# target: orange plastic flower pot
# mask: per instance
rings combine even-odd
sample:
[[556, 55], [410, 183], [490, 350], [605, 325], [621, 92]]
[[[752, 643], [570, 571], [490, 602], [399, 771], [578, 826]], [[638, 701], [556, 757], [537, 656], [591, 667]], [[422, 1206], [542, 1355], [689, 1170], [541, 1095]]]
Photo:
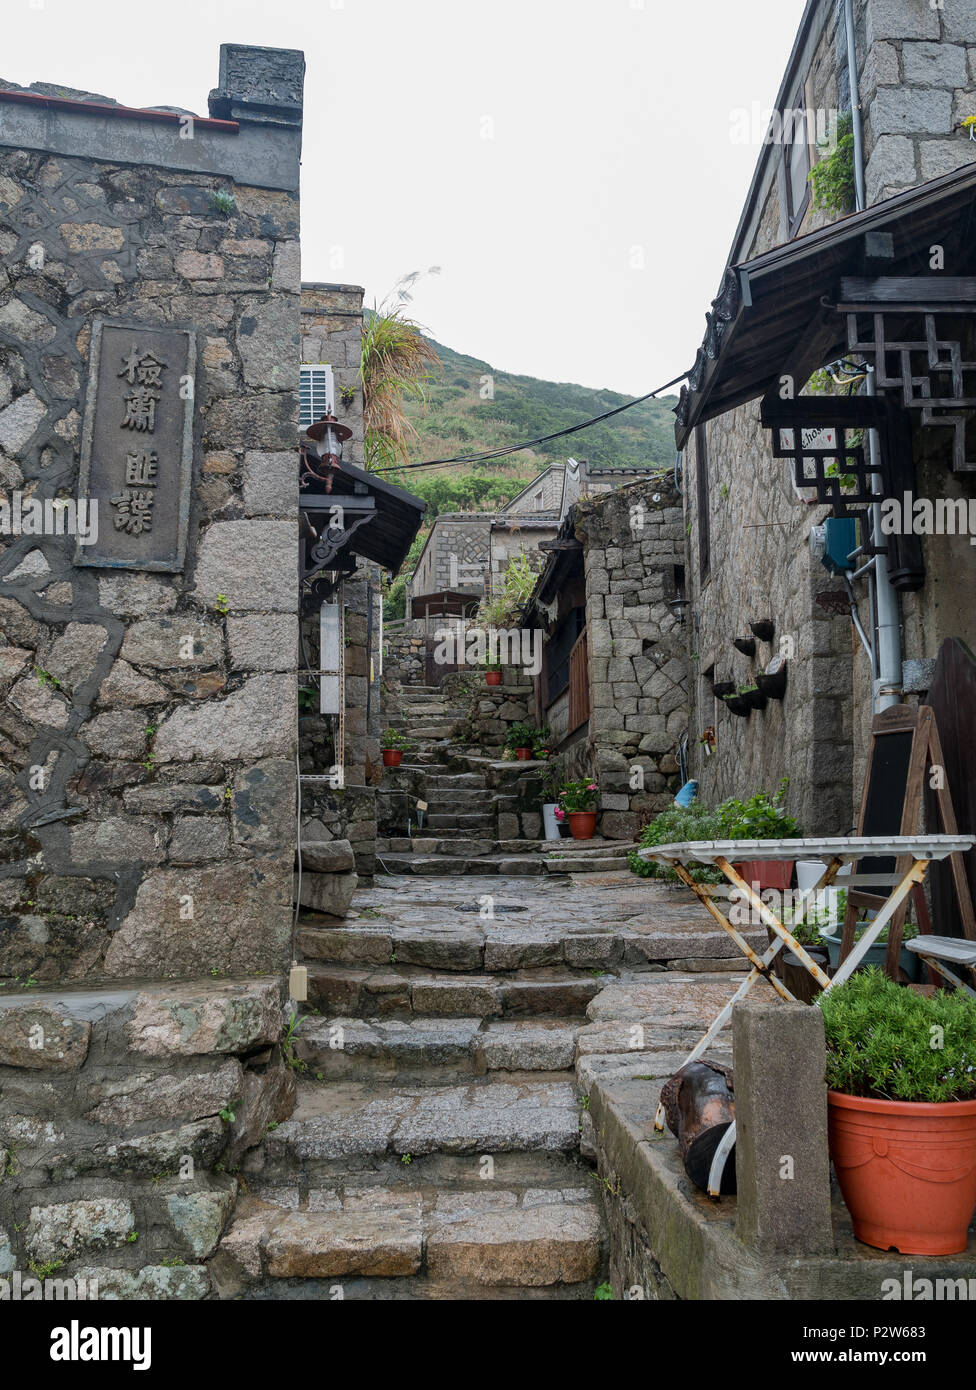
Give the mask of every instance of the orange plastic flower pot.
[[383, 762], [385, 766], [392, 767], [397, 767], [401, 764], [403, 756], [403, 751], [398, 749], [383, 749]]
[[516, 751], [516, 758], [519, 760], [531, 760], [533, 750], [530, 748], [518, 748]]
[[852, 1218], [854, 1234], [863, 1243], [883, 1250], [894, 1249], [903, 1254], [940, 1255], [960, 1253], [966, 1249], [968, 1229], [976, 1206], [976, 1100], [941, 1103], [907, 1102], [858, 1097], [828, 1090], [829, 1149], [842, 1194]]
[[588, 839], [594, 836], [597, 811], [579, 811], [569, 813], [570, 830], [572, 838], [579, 839]]
[[502, 682], [502, 671], [487, 671], [485, 677], [485, 683], [489, 686], [499, 686]]

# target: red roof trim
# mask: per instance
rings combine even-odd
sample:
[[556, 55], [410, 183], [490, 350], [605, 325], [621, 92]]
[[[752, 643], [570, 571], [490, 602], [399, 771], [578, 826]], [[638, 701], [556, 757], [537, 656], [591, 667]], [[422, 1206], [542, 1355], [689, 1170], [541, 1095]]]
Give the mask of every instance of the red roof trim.
[[[155, 120], [178, 125], [185, 117], [178, 113], [144, 108], [137, 108], [49, 96], [37, 93], [0, 89], [0, 102], [10, 102], [26, 104], [41, 105], [49, 109], [70, 111], [83, 114], [128, 118], [149, 121]], [[233, 134], [239, 133], [239, 123], [234, 121], [193, 116], [194, 125], [203, 129], [211, 129]]]

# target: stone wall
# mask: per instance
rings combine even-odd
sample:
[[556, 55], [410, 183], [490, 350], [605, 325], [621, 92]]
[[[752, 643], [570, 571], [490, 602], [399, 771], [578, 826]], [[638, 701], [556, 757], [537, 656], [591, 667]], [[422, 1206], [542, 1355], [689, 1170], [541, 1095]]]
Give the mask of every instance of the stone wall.
[[688, 722], [687, 664], [685, 638], [677, 614], [667, 605], [676, 595], [684, 564], [684, 528], [680, 500], [669, 481], [658, 480], [639, 483], [577, 504], [576, 532], [585, 544], [586, 624], [589, 660], [590, 714], [586, 745], [573, 745], [571, 776], [596, 775], [601, 791], [599, 832], [610, 838], [632, 840], [646, 822], [670, 803], [676, 789], [674, 749]]
[[4, 487], [44, 499], [76, 497], [93, 321], [195, 329], [192, 478], [185, 566], [169, 573], [75, 566], [72, 536], [5, 536], [0, 547], [0, 894], [0, 976], [53, 981], [279, 970], [287, 960], [294, 793], [297, 530], [296, 432], [299, 347], [299, 218], [297, 184], [302, 56], [260, 49], [299, 102], [275, 113], [272, 98], [249, 87], [248, 49], [222, 50], [221, 83], [211, 105], [234, 104], [238, 130], [199, 125], [195, 139], [181, 139], [178, 117], [159, 118], [149, 163], [142, 151], [152, 125], [77, 108], [48, 124], [30, 107], [5, 108], [0, 164], [0, 447]]
[[[842, 588], [810, 553], [809, 532], [828, 509], [806, 507], [797, 497], [784, 468], [769, 457], [768, 435], [758, 427], [758, 406], [754, 403], [706, 425], [710, 486], [710, 567], [706, 580], [701, 577], [698, 518], [695, 507], [697, 455], [694, 437], [685, 452], [686, 504], [691, 521], [691, 618], [688, 630], [689, 658], [694, 680], [694, 717], [690, 737], [692, 773], [700, 783], [699, 796], [710, 804], [763, 789], [774, 793], [783, 777], [790, 776], [787, 804], [807, 834], [843, 834], [850, 828], [853, 796], [851, 748], [853, 736], [852, 663], [854, 658], [850, 620], [827, 611], [815, 601], [818, 595]], [[712, 692], [713, 681], [748, 685], [777, 652], [788, 655], [786, 696], [745, 718], [733, 716]], [[757, 640], [755, 658], [744, 656], [733, 645], [733, 638], [752, 637], [750, 623], [770, 618], [775, 626], [772, 644]], [[709, 725], [716, 731], [716, 751], [707, 757], [699, 740]]]
[[242, 1154], [261, 1141], [270, 1124], [289, 1116], [296, 1080], [280, 1056], [281, 990], [278, 980], [199, 986], [166, 984], [105, 992], [3, 998], [0, 1008], [0, 1278], [85, 1280], [85, 1298], [200, 1299], [212, 1293], [207, 1260], [214, 1252], [238, 1194], [237, 1168]]
[[[375, 784], [380, 775], [379, 738], [381, 730], [380, 689], [380, 574], [377, 567], [359, 558], [354, 573], [340, 582], [336, 599], [342, 610], [343, 710], [343, 747], [338, 750], [339, 719], [317, 713], [318, 678], [306, 676], [302, 682], [316, 694], [316, 707], [305, 710], [300, 718], [302, 775], [319, 780], [303, 782], [301, 903], [309, 908], [339, 916], [345, 915], [361, 877], [370, 878], [375, 870]], [[352, 433], [342, 457], [361, 467], [365, 458], [361, 369], [363, 287], [340, 284], [307, 283], [302, 285], [302, 360], [306, 363], [327, 363], [333, 367], [335, 415]], [[319, 667], [319, 617], [317, 612], [303, 622], [304, 651], [312, 671]]]
[[[845, 833], [853, 823], [859, 801], [872, 708], [870, 666], [847, 618], [828, 615], [816, 598], [841, 587], [809, 553], [809, 531], [830, 513], [797, 497], [783, 462], [772, 459], [769, 435], [759, 424], [758, 403], [751, 403], [707, 424], [711, 563], [708, 577], [700, 575], [696, 441], [692, 434], [685, 449], [685, 512], [689, 541], [690, 652], [698, 654], [691, 747], [694, 773], [707, 800], [774, 787], [789, 769], [792, 783], [788, 801], [806, 833]], [[934, 7], [925, 0], [859, 0], [855, 7], [859, 82], [864, 121], [867, 204], [969, 163], [976, 149], [958, 123], [976, 110], [976, 5], [966, 0]], [[934, 657], [944, 636], [960, 630], [972, 605], [957, 602], [971, 585], [972, 553], [966, 543], [937, 538], [923, 544], [929, 574], [924, 590], [902, 597], [904, 657]], [[760, 643], [756, 662], [748, 662], [729, 645], [757, 617], [772, 617], [776, 624], [775, 650], [783, 640], [791, 661], [786, 699], [744, 720], [732, 716], [713, 698], [706, 672], [743, 684], [774, 652]], [[797, 73], [809, 78], [808, 100], [815, 109], [850, 107], [843, 7], [823, 1], [798, 52]], [[741, 262], [788, 239], [781, 146], [771, 145], [760, 154], [754, 211], [746, 219], [732, 259]], [[927, 471], [922, 464], [917, 492], [970, 491], [964, 480], [947, 480], [944, 464]], [[833, 219], [811, 203], [796, 234], [802, 235]], [[707, 759], [697, 741], [708, 725], [717, 729], [717, 754]], [[862, 619], [869, 627], [866, 585], [857, 585]]]
[[423, 685], [425, 680], [425, 650], [424, 625], [422, 621], [406, 619], [395, 625], [386, 625], [384, 629], [384, 654], [383, 671], [384, 681], [409, 685]]

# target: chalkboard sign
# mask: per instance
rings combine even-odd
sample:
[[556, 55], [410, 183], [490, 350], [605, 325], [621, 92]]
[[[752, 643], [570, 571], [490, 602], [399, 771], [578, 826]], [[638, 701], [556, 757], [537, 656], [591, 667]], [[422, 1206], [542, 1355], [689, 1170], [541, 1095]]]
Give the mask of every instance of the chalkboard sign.
[[[938, 768], [941, 775], [934, 780], [942, 833], [957, 834], [957, 828], [934, 711], [924, 704], [917, 709], [898, 704], [875, 717], [857, 830], [859, 836], [915, 835], [918, 831], [924, 788], [929, 769]], [[880, 907], [884, 899], [854, 890], [848, 893], [840, 958], [843, 962], [853, 946], [859, 907]], [[976, 922], [960, 855], [949, 856], [966, 937], [976, 939]], [[890, 920], [886, 970], [893, 978], [897, 978], [903, 926], [907, 909], [907, 898]], [[868, 856], [859, 861], [854, 871], [866, 874], [905, 874], [911, 866], [911, 857], [898, 859], [893, 856]], [[916, 895], [921, 921], [928, 918], [921, 892]]]
[[[867, 836], [887, 836], [914, 832], [915, 826], [908, 832], [902, 830], [903, 814], [909, 791], [909, 772], [916, 732], [913, 718], [913, 728], [875, 732], [859, 834]], [[888, 874], [895, 873], [895, 856], [874, 856], [860, 861], [859, 871]]]

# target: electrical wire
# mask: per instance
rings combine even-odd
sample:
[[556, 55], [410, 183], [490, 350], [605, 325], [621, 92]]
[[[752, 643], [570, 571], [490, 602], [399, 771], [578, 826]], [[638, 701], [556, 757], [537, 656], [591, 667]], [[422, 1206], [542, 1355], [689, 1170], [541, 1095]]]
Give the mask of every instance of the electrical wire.
[[689, 372], [683, 372], [679, 376], [650, 392], [613, 409], [575, 425], [528, 441], [480, 453], [420, 462], [406, 463], [390, 467], [370, 470], [377, 473], [397, 473], [408, 470], [446, 466], [461, 463], [481, 462], [508, 455], [577, 433], [613, 417], [659, 395], [672, 386], [686, 379]]

